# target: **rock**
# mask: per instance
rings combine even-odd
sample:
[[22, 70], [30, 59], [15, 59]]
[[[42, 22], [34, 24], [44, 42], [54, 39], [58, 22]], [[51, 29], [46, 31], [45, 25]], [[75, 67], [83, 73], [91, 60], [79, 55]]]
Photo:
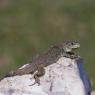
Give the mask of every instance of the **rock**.
[[53, 63], [53, 64], [46, 67], [45, 68], [46, 73], [45, 74], [44, 76], [40, 77], [40, 83], [39, 87], [38, 84], [33, 85], [31, 84], [34, 84], [35, 80], [34, 81], [33, 75], [28, 75], [16, 76], [3, 79], [0, 83], [0, 95], [86, 95], [85, 92], [84, 86], [79, 74], [79, 72], [76, 61], [75, 60], [63, 57], [62, 57], [55, 63]]

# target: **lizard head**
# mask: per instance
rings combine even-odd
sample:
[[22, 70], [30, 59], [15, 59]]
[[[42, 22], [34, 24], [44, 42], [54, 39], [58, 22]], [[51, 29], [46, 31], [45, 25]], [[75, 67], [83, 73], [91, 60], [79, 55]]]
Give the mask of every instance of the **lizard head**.
[[80, 44], [78, 42], [74, 41], [67, 41], [66, 43], [65, 41], [63, 48], [65, 52], [71, 52], [75, 49], [79, 48], [80, 46]]

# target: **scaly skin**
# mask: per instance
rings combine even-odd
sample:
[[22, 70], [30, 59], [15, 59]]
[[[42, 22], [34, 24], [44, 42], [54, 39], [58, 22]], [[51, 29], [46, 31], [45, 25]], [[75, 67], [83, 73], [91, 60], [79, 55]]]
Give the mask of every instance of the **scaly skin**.
[[45, 73], [44, 67], [45, 67], [54, 63], [57, 62], [58, 59], [63, 56], [64, 57], [71, 58], [75, 58], [78, 56], [72, 51], [75, 49], [79, 48], [80, 46], [81, 45], [77, 42], [71, 41], [69, 42], [62, 43], [54, 46], [53, 46], [50, 48], [45, 52], [40, 55], [34, 59], [33, 59], [31, 63], [30, 61], [30, 64], [21, 69], [17, 69], [16, 71], [10, 72], [4, 77], [9, 77], [18, 75], [31, 74], [35, 72], [36, 70], [38, 71], [34, 76], [35, 80], [35, 84], [36, 83], [40, 84], [40, 82], [38, 78], [40, 76], [44, 75]]

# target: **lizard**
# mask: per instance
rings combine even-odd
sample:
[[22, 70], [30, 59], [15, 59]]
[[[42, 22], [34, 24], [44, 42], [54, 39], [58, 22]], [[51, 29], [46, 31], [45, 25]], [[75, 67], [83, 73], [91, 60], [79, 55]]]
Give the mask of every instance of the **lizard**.
[[56, 62], [57, 62], [58, 59], [63, 56], [63, 57], [72, 58], [70, 59], [77, 58], [77, 56], [74, 52], [74, 49], [76, 49], [80, 47], [80, 44], [78, 42], [74, 41], [68, 41], [66, 42], [62, 42], [64, 43], [57, 44], [51, 47], [45, 52], [44, 52], [40, 55], [35, 58], [31, 61], [30, 60], [29, 64], [22, 68], [20, 68], [14, 71], [9, 72], [5, 77], [9, 77], [18, 75], [31, 74], [35, 73], [34, 75], [35, 83], [41, 84], [40, 83], [39, 77], [43, 76], [45, 73], [45, 69], [43, 68]]

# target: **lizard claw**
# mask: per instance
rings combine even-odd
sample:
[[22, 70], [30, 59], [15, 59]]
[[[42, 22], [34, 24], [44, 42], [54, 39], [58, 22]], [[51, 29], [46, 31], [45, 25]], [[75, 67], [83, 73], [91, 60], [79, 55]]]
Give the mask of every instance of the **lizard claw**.
[[32, 86], [36, 84], [37, 83], [39, 87], [40, 83], [40, 79], [36, 76], [34, 76], [35, 82], [32, 84], [28, 86]]

